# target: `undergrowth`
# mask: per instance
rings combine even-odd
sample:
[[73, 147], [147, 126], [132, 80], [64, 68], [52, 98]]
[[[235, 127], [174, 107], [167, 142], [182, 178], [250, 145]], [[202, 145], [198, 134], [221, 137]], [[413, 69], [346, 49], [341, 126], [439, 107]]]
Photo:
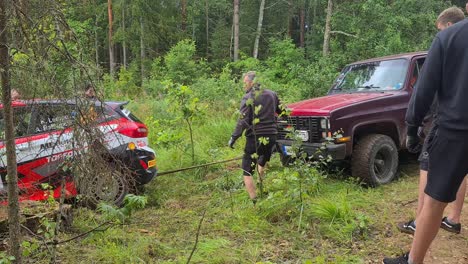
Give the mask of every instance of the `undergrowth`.
[[[385, 246], [385, 233], [394, 219], [395, 207], [387, 202], [410, 199], [401, 195], [401, 188], [409, 188], [407, 182], [414, 179], [406, 177], [393, 184], [375, 189], [369, 189], [359, 185], [356, 181], [344, 179], [346, 174], [337, 176], [333, 173], [325, 173], [310, 165], [299, 173], [297, 168], [285, 168], [281, 164], [277, 153], [269, 164], [264, 183], [264, 193], [257, 206], [253, 206], [244, 188], [238, 161], [207, 168], [160, 176], [146, 186], [145, 195], [147, 199], [146, 207], [135, 210], [120, 224], [98, 232], [94, 232], [82, 239], [76, 240], [60, 248], [62, 263], [186, 263], [196, 241], [198, 227], [202, 214], [206, 211], [198, 236], [198, 241], [191, 263], [362, 263], [371, 256], [381, 257], [383, 245], [389, 252], [398, 248]], [[233, 151], [225, 146], [236, 121], [224, 112], [218, 115], [212, 114], [203, 122], [195, 122], [194, 136], [196, 160], [201, 163], [241, 156], [243, 142], [239, 142]], [[191, 165], [190, 149], [181, 147], [189, 141], [181, 123], [177, 128], [182, 134], [179, 146], [155, 140], [151, 142], [157, 153], [157, 161], [160, 172]], [[104, 214], [82, 209], [77, 212], [74, 225], [76, 233], [84, 232], [107, 220], [110, 216], [121, 217], [121, 213], [107, 207]], [[168, 115], [155, 103], [135, 107], [134, 113], [142, 119]], [[169, 133], [167, 129], [160, 127], [155, 131], [150, 122], [150, 138], [158, 133]]]

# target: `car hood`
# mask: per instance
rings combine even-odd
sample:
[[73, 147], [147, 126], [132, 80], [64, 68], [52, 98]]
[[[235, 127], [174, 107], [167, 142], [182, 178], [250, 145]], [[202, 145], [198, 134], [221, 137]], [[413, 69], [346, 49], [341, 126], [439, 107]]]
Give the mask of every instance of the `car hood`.
[[306, 100], [294, 103], [288, 105], [288, 107], [291, 111], [291, 115], [296, 116], [328, 116], [331, 111], [351, 105], [362, 102], [369, 101], [374, 99], [391, 95], [391, 93], [375, 92], [377, 93], [346, 93], [329, 95], [321, 97]]

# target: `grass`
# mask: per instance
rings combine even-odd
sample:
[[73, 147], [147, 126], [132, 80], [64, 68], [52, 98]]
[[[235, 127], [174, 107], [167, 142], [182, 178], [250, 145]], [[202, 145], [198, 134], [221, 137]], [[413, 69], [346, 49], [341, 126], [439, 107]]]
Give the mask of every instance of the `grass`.
[[[59, 248], [61, 263], [185, 263], [194, 245], [201, 215], [206, 209], [206, 214], [200, 230], [198, 245], [191, 263], [362, 263], [366, 261], [381, 260], [383, 255], [399, 253], [401, 246], [407, 246], [408, 239], [394, 236], [397, 232], [395, 222], [412, 215], [414, 205], [406, 206], [403, 211], [401, 205], [416, 198], [416, 177], [404, 176], [395, 182], [375, 189], [365, 188], [344, 177], [324, 177], [314, 170], [304, 178], [299, 178], [292, 169], [285, 169], [280, 164], [279, 157], [275, 154], [270, 164], [265, 183], [266, 194], [254, 208], [245, 191], [239, 167], [240, 161], [208, 168], [161, 176], [152, 181], [146, 188], [148, 203], [146, 208], [135, 212], [127, 225], [115, 226], [103, 231], [93, 233], [83, 239], [73, 241]], [[235, 151], [225, 146], [235, 123], [232, 119], [212, 118], [196, 124], [195, 131], [197, 161], [201, 163], [231, 158], [242, 155], [243, 141], [237, 142]], [[159, 170], [163, 171], [189, 165], [192, 160], [179, 148], [163, 148], [156, 145]], [[82, 209], [76, 212], [75, 233], [63, 234], [63, 239], [88, 230], [105, 220], [102, 216], [93, 211]], [[403, 167], [404, 175], [414, 175], [417, 171], [411, 164]], [[301, 214], [299, 182], [303, 189], [303, 205]], [[151, 107], [145, 106], [143, 110], [152, 113]]]

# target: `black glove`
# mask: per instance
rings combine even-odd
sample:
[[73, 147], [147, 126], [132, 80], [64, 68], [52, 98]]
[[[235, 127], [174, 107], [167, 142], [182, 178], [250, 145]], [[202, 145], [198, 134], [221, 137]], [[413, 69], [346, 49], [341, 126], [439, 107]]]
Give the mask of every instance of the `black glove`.
[[233, 149], [235, 148], [233, 147], [236, 141], [237, 140], [233, 137], [232, 136], [228, 142], [228, 146]]
[[418, 135], [418, 127], [413, 127], [409, 126], [408, 129], [406, 141], [406, 146], [409, 152], [412, 153], [419, 153], [422, 149], [421, 139]]

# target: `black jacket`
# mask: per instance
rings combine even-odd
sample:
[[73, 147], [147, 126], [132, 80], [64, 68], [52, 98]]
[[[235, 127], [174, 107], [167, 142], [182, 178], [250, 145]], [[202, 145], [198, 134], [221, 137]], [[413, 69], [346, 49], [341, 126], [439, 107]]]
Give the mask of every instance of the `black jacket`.
[[438, 33], [435, 38], [430, 49], [423, 68], [421, 74], [410, 101], [406, 116], [406, 121], [408, 125], [408, 135], [415, 135], [414, 131], [420, 126], [436, 95], [438, 100], [437, 121], [440, 129], [450, 133], [457, 133], [468, 134], [468, 20], [466, 19]]
[[256, 85], [246, 92], [241, 101], [240, 110], [240, 116], [235, 129], [232, 135], [234, 139], [241, 137], [244, 130], [246, 131], [245, 136], [263, 135], [276, 135], [278, 132], [275, 114], [281, 114], [282, 111], [280, 106], [280, 102], [276, 93], [270, 90], [261, 88], [257, 83]]

